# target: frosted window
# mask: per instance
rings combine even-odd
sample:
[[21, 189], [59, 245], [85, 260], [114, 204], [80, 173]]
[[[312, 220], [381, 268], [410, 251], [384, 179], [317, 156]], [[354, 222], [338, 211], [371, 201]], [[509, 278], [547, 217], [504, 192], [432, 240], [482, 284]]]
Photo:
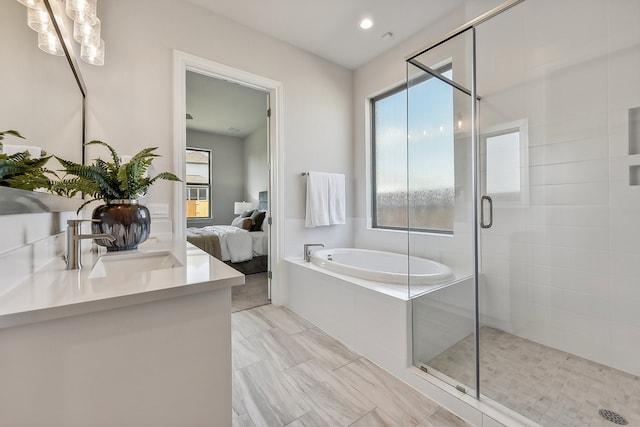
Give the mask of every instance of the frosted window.
[[520, 132], [516, 131], [497, 135], [486, 137], [486, 192], [491, 195], [509, 194], [520, 193], [521, 184], [520, 169]]

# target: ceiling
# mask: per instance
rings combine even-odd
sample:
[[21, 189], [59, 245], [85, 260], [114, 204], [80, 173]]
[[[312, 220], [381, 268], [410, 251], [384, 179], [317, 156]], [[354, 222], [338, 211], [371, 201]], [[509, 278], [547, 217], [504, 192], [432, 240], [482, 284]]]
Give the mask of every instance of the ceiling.
[[234, 83], [199, 74], [191, 71], [187, 71], [186, 80], [186, 110], [194, 119], [187, 119], [187, 129], [244, 138], [259, 128], [266, 126], [267, 94], [263, 92]]
[[[419, 31], [429, 26], [465, 2], [465, 0], [255, 0], [187, 0], [227, 18], [310, 52], [350, 69], [355, 69]], [[373, 27], [366, 31], [359, 28], [359, 21], [366, 16], [374, 21]], [[391, 38], [381, 38], [387, 32], [394, 34]]]
[[[465, 0], [184, 0], [210, 10], [217, 14], [326, 59], [349, 69], [357, 68], [421, 30], [427, 27], [465, 2]], [[265, 124], [266, 94], [240, 85], [189, 72], [187, 79], [187, 112], [193, 116], [194, 120], [187, 120], [187, 128], [207, 132], [228, 135], [243, 138]], [[373, 27], [366, 31], [359, 28], [359, 21], [367, 16], [374, 21]], [[394, 34], [391, 38], [381, 38], [387, 32]]]

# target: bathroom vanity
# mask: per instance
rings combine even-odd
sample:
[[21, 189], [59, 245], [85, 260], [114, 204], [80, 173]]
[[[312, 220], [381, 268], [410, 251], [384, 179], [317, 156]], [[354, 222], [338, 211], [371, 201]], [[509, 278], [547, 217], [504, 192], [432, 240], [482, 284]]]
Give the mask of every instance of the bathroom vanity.
[[82, 270], [66, 270], [63, 259], [56, 260], [5, 291], [0, 303], [0, 424], [18, 426], [162, 426], [231, 426], [231, 287], [245, 283], [243, 275], [193, 246], [179, 242], [166, 244], [145, 244], [138, 250], [99, 256], [85, 253]]

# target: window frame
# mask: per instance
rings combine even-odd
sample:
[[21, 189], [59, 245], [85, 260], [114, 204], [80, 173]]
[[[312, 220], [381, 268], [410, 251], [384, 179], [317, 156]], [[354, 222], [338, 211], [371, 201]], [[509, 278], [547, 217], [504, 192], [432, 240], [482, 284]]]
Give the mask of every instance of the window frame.
[[193, 183], [188, 181], [188, 175], [185, 168], [185, 210], [187, 201], [192, 200], [200, 200], [199, 195], [200, 191], [198, 191], [198, 199], [190, 199], [190, 189], [206, 189], [208, 196], [208, 217], [189, 217], [187, 211], [185, 214], [188, 224], [192, 224], [203, 221], [210, 222], [213, 220], [212, 197], [212, 149], [193, 147], [186, 147], [185, 152], [185, 156], [188, 151], [208, 152], [208, 162], [207, 166], [208, 172], [208, 180], [206, 184], [200, 183]]
[[[370, 190], [371, 228], [379, 230], [406, 231], [447, 236], [452, 236], [455, 230], [443, 230], [427, 228], [409, 227], [409, 218], [407, 214], [405, 226], [387, 226], [378, 224], [377, 205], [377, 183], [376, 178], [377, 172], [376, 149], [376, 102], [405, 91], [404, 100], [406, 106], [408, 103], [408, 90], [409, 86], [406, 80], [404, 82], [369, 98], [370, 142], [370, 166], [371, 170], [370, 179], [371, 185]], [[412, 79], [413, 86], [437, 77], [425, 73]], [[453, 70], [453, 64], [450, 60], [434, 69], [440, 74]], [[407, 115], [405, 114], [404, 126], [406, 135], [408, 131]], [[409, 202], [408, 194], [405, 188], [405, 193], [407, 193], [406, 204], [407, 210]], [[454, 197], [454, 209], [455, 207], [455, 195]]]

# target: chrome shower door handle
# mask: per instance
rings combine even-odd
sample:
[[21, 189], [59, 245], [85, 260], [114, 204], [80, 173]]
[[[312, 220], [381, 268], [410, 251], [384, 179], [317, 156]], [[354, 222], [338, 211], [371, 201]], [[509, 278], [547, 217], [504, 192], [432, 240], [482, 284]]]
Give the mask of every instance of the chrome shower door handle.
[[[480, 227], [484, 229], [492, 228], [493, 222], [493, 205], [491, 197], [486, 195], [481, 197], [480, 208]], [[489, 210], [489, 222], [485, 224], [485, 214], [484, 216], [485, 208], [485, 201], [488, 202]]]

